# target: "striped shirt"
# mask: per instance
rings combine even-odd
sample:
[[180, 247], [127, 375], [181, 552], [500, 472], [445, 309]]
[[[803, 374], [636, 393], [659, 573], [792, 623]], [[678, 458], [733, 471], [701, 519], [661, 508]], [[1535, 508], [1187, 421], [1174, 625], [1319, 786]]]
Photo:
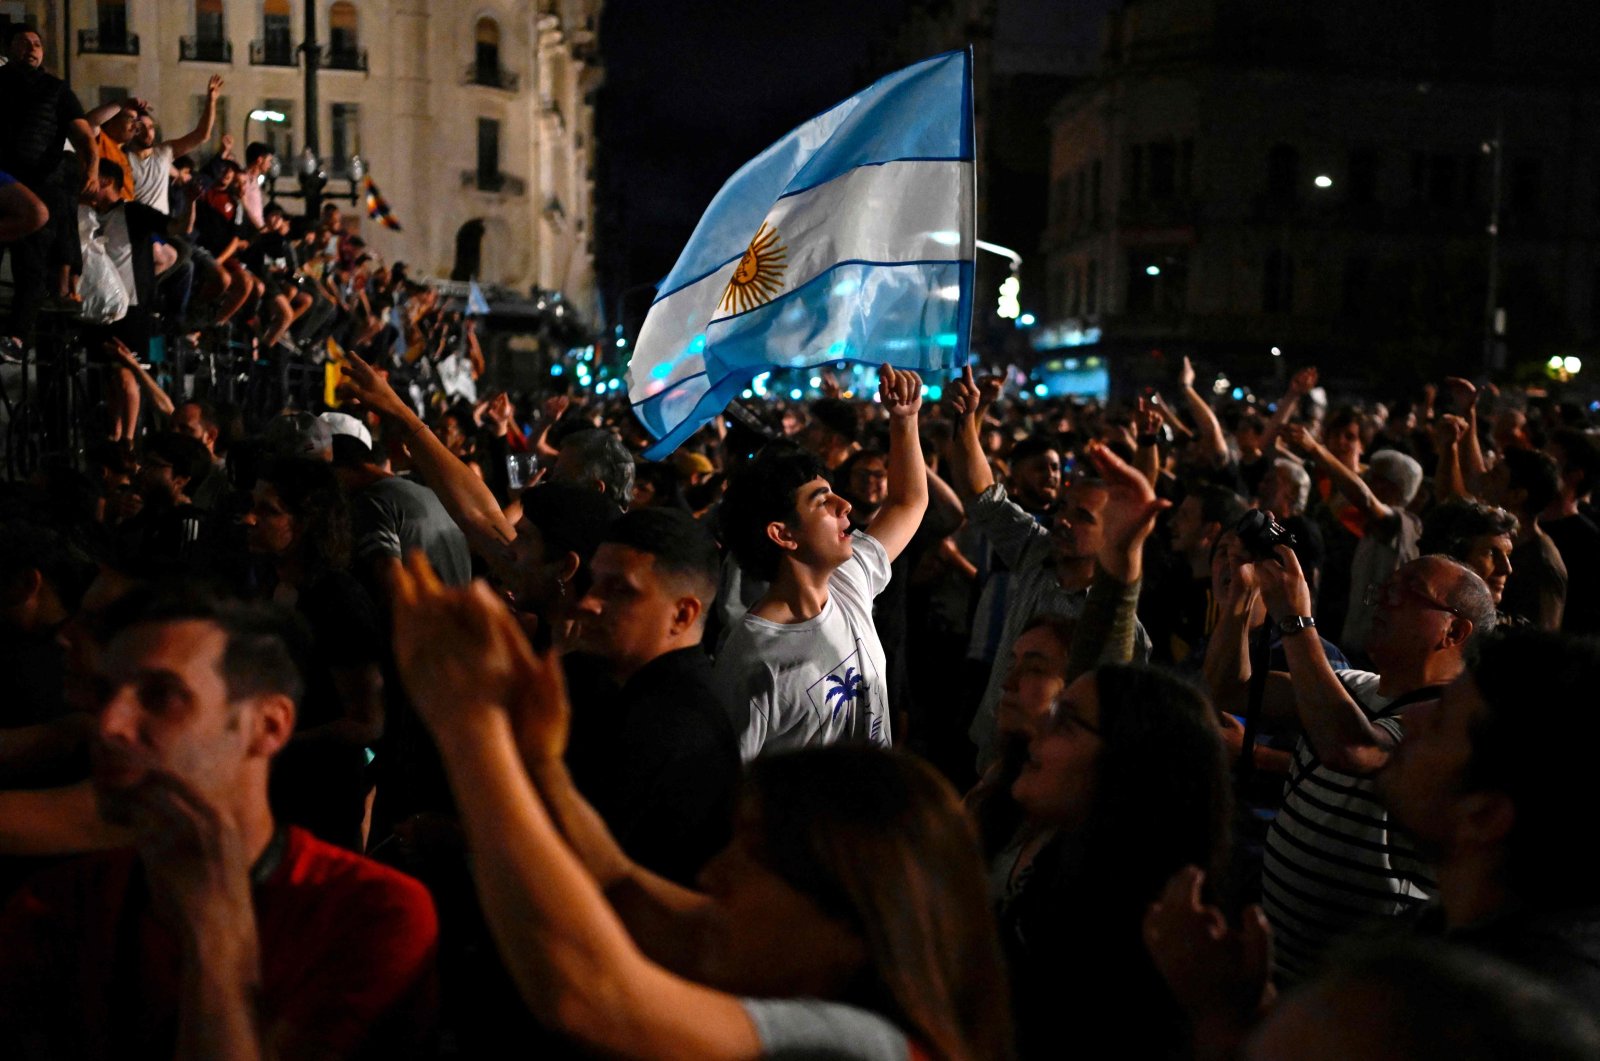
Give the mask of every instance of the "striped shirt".
[[[1417, 855], [1411, 841], [1392, 826], [1385, 808], [1378, 802], [1372, 776], [1354, 776], [1323, 765], [1304, 736], [1297, 744], [1294, 769], [1287, 783], [1282, 808], [1268, 831], [1262, 874], [1263, 906], [1274, 933], [1275, 979], [1285, 987], [1310, 975], [1328, 947], [1375, 919], [1405, 916], [1427, 901], [1435, 888], [1428, 866]], [[1438, 691], [1395, 699], [1378, 695], [1378, 674], [1352, 670], [1338, 673], [1339, 679], [1373, 724], [1400, 741], [1404, 730], [1397, 708], [1437, 698]]]

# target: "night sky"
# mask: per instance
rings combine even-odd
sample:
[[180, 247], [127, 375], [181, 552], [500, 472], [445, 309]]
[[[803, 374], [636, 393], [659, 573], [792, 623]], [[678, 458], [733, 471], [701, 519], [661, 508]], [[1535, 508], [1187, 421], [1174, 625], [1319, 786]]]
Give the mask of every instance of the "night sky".
[[[738, 167], [795, 126], [867, 85], [873, 79], [866, 67], [869, 43], [894, 28], [902, 0], [809, 0], [783, 5], [739, 0], [696, 0], [671, 4], [655, 0], [608, 0], [602, 15], [601, 42], [607, 77], [598, 101], [597, 246], [608, 317], [617, 315], [615, 300], [624, 290], [664, 278], [716, 190]], [[648, 291], [626, 294], [626, 316], [631, 334], [649, 303]]]

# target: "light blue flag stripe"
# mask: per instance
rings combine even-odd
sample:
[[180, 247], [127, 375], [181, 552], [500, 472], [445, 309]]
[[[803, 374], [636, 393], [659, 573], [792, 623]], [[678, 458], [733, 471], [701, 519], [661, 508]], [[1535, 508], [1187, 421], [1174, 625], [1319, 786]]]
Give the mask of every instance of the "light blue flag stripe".
[[[855, 168], [900, 160], [973, 160], [968, 52], [953, 50], [885, 76], [866, 89], [798, 127], [741, 168], [721, 189], [703, 216], [675, 266], [659, 287], [656, 302], [711, 274], [742, 255], [756, 229], [778, 198], [822, 185]], [[953, 120], [929, 122], [928, 114], [949, 114]]]
[[[876, 366], [886, 362], [930, 374], [950, 372], [965, 362], [971, 314], [972, 264], [969, 260], [901, 263], [842, 262], [756, 310], [712, 323], [695, 342], [704, 352], [705, 372], [678, 381], [671, 389], [635, 403], [634, 412], [657, 441], [643, 453], [651, 461], [665, 457], [740, 394], [752, 375], [775, 368], [809, 369], [844, 361]], [[955, 299], [943, 296], [952, 290], [961, 292]]]

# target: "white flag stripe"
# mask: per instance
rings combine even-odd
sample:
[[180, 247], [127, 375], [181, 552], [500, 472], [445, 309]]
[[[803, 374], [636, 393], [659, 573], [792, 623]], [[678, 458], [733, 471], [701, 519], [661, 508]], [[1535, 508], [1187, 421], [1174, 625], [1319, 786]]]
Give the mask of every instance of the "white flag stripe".
[[972, 235], [949, 228], [954, 203], [965, 206], [971, 195], [971, 163], [906, 161], [857, 168], [828, 183], [779, 200], [765, 220], [787, 252], [780, 294], [798, 288], [825, 270], [845, 261], [889, 263], [970, 258], [973, 252]]
[[[801, 286], [843, 261], [883, 263], [971, 260], [974, 236], [965, 224], [953, 229], [949, 219], [971, 217], [972, 163], [944, 161], [901, 161], [857, 168], [825, 184], [777, 201], [765, 222], [783, 249], [782, 274], [760, 300], [762, 305]], [[724, 295], [739, 263], [733, 262], [654, 304], [642, 332], [630, 367], [629, 394], [636, 402], [702, 370], [706, 324], [738, 314], [739, 306], [723, 306]]]

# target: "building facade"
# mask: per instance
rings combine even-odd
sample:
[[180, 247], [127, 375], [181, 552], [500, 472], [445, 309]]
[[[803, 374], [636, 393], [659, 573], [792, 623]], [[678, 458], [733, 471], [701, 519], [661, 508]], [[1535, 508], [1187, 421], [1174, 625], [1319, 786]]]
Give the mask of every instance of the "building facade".
[[1133, 0], [1109, 20], [1099, 69], [1052, 112], [1046, 294], [1033, 344], [1047, 362], [1077, 352], [1105, 357], [1133, 385], [1166, 373], [1180, 352], [1249, 379], [1275, 376], [1284, 356], [1350, 378], [1465, 374], [1591, 352], [1600, 338], [1600, 72], [1579, 42], [1594, 39], [1596, 16], [1542, 2], [1393, 5], [1381, 0], [1286, 6], [1243, 0]]
[[[71, 5], [71, 25], [64, 24], [61, 1], [7, 0], [2, 14], [34, 23], [45, 35], [48, 66], [59, 74], [70, 53], [70, 81], [86, 107], [131, 94], [151, 101], [163, 136], [181, 135], [197, 121], [210, 75], [224, 76], [217, 131], [233, 136], [240, 154], [249, 141], [265, 140], [278, 147], [281, 170], [272, 187], [280, 197], [297, 189], [295, 174], [312, 132], [307, 112], [302, 44], [307, 40], [304, 3], [312, 2], [319, 57], [315, 148], [330, 181], [323, 199], [343, 202], [371, 246], [387, 261], [405, 260], [417, 274], [557, 292], [586, 319], [597, 320], [592, 241], [594, 136], [591, 99], [602, 75], [595, 46], [601, 0], [81, 0]], [[350, 201], [351, 177], [363, 170], [374, 179], [403, 230], [381, 229]]]
[[1014, 251], [1023, 261], [1018, 269], [1004, 256], [983, 252], [978, 255], [973, 343], [979, 357], [994, 364], [1012, 360], [1025, 342], [1013, 319], [998, 315], [998, 287], [1015, 272], [1020, 281], [1020, 310], [1035, 312], [1046, 271], [1041, 253], [1051, 155], [1049, 117], [1052, 105], [1096, 67], [1101, 19], [1114, 0], [1076, 0], [1071, 4], [1050, 0], [909, 0], [894, 32], [872, 43], [869, 71], [874, 77], [950, 49], [972, 49], [974, 128], [978, 155], [976, 217], [978, 238]]

